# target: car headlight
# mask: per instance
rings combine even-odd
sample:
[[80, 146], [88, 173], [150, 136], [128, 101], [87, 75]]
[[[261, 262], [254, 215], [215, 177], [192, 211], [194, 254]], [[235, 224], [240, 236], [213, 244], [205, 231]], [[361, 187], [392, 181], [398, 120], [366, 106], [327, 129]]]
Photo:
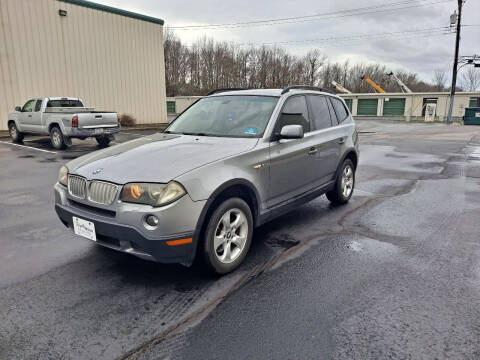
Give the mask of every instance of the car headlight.
[[68, 169], [66, 166], [62, 166], [59, 171], [58, 178], [58, 182], [63, 185], [66, 186], [67, 186], [68, 174]]
[[164, 206], [177, 200], [186, 194], [185, 189], [178, 183], [173, 181], [167, 184], [143, 183], [131, 183], [124, 185], [121, 194], [120, 200], [126, 202], [150, 205], [155, 207]]

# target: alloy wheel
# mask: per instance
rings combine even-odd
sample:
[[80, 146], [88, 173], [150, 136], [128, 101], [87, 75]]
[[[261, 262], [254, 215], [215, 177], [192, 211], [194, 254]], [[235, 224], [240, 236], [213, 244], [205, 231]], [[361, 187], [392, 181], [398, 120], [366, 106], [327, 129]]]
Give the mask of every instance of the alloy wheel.
[[341, 182], [342, 191], [342, 195], [346, 198], [348, 198], [351, 194], [353, 190], [354, 184], [354, 175], [352, 167], [350, 165], [346, 165], [343, 170]]
[[237, 208], [229, 209], [220, 219], [216, 227], [213, 244], [214, 251], [216, 258], [222, 263], [227, 264], [236, 260], [242, 253], [245, 247], [247, 241], [249, 228], [247, 218], [244, 212]]

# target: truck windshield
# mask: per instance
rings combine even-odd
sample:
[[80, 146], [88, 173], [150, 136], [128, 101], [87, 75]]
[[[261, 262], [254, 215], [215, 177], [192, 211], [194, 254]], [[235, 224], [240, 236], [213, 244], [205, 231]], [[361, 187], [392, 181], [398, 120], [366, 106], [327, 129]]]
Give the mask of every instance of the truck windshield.
[[170, 133], [179, 133], [193, 135], [235, 137], [246, 137], [258, 138], [262, 136], [272, 113], [278, 101], [278, 97], [258, 96], [226, 96], [207, 97], [200, 100], [193, 105], [184, 112], [169, 126], [165, 132]]
[[47, 104], [47, 107], [83, 107], [83, 105], [81, 101], [77, 100], [59, 99], [61, 100], [49, 100]]

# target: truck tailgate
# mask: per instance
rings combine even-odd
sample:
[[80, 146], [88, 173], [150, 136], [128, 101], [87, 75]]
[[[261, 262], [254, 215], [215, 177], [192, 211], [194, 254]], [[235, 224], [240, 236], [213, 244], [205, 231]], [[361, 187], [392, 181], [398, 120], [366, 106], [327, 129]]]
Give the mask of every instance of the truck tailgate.
[[118, 126], [117, 113], [113, 112], [91, 112], [89, 113], [80, 113], [76, 114], [78, 117], [78, 128], [86, 128], [84, 129], [93, 128], [103, 128], [114, 127]]

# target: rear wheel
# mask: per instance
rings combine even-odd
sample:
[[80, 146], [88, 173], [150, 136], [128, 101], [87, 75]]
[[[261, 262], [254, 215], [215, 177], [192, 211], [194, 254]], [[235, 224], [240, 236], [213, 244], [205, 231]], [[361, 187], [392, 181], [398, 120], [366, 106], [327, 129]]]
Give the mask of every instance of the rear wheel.
[[231, 198], [226, 200], [217, 207], [210, 218], [204, 236], [203, 249], [205, 262], [209, 268], [218, 274], [225, 274], [234, 270], [242, 263], [250, 247], [253, 230], [253, 218], [250, 208], [246, 202], [239, 198]]
[[97, 143], [102, 147], [108, 147], [112, 139], [108, 135], [106, 136], [97, 136], [96, 139]]
[[62, 133], [59, 127], [55, 126], [50, 130], [50, 136], [51, 144], [53, 148], [58, 150], [66, 148], [66, 144]]
[[24, 138], [24, 134], [18, 131], [18, 130], [15, 123], [13, 122], [11, 122], [8, 127], [10, 136], [13, 142], [22, 142]]
[[339, 170], [335, 184], [334, 189], [326, 193], [328, 200], [334, 204], [340, 205], [347, 203], [350, 199], [353, 193], [355, 181], [355, 168], [352, 161], [350, 159], [346, 159]]

